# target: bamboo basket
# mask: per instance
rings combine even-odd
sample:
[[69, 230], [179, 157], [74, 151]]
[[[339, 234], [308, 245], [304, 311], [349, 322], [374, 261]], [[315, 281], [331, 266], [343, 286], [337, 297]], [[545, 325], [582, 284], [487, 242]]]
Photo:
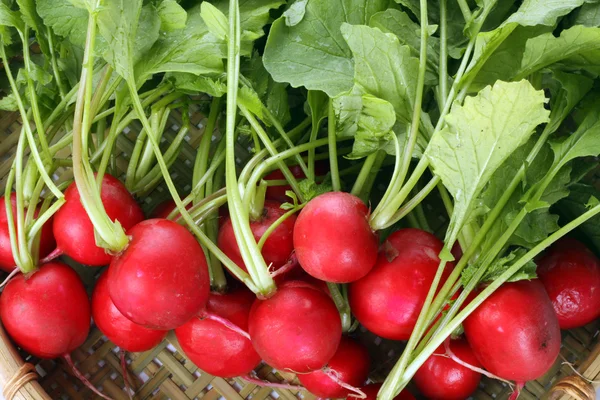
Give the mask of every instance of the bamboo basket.
[[[212, 376], [200, 370], [184, 356], [172, 331], [159, 346], [148, 352], [127, 354], [128, 381], [136, 393], [135, 399], [165, 399], [186, 400], [200, 398], [207, 400], [225, 399], [230, 400], [255, 399], [316, 399], [313, 395], [303, 391], [298, 392], [261, 387], [240, 378], [224, 379]], [[528, 400], [546, 398], [563, 400], [570, 399], [590, 400], [596, 398], [595, 390], [600, 384], [600, 320], [587, 326], [563, 333], [561, 355], [549, 372], [539, 380], [527, 382], [518, 399]], [[98, 398], [78, 380], [62, 360], [39, 360], [17, 349], [0, 324], [0, 386], [6, 398], [25, 400], [58, 399], [93, 399]], [[79, 369], [108, 396], [118, 400], [128, 399], [117, 347], [105, 338], [99, 330], [92, 327], [88, 340], [71, 355]], [[384, 340], [359, 328], [355, 336], [368, 347], [373, 358], [371, 379], [376, 382], [383, 380], [402, 350], [402, 343]], [[171, 174], [181, 193], [188, 192], [195, 151], [202, 133], [205, 117], [198, 111], [191, 116], [192, 126], [177, 161], [171, 168]], [[0, 112], [0, 189], [4, 188], [5, 180], [11, 165], [21, 127], [18, 113]], [[132, 149], [140, 126], [135, 123], [117, 140], [117, 168], [122, 173], [126, 171], [128, 154]], [[500, 382], [484, 379], [473, 398], [482, 400], [507, 399], [511, 393], [510, 388]], [[298, 383], [293, 374], [276, 371], [266, 365], [260, 365], [255, 372], [260, 379], [276, 382], [284, 381]], [[139, 201], [146, 212], [170, 195], [165, 187], [159, 186], [149, 195]], [[80, 274], [90, 292], [101, 269], [84, 267], [70, 263]], [[181, 122], [180, 114], [173, 112], [167, 126], [166, 139], [173, 137]], [[71, 173], [65, 170], [57, 172], [57, 179], [61, 181], [72, 179]]]

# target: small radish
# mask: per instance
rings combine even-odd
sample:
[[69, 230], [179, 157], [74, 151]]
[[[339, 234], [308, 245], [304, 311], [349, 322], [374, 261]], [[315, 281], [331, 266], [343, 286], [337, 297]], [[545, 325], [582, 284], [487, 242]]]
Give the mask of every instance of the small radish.
[[247, 375], [260, 363], [261, 359], [253, 347], [248, 334], [248, 318], [255, 295], [246, 289], [238, 289], [227, 294], [211, 293], [205, 311], [201, 311], [198, 317], [192, 319], [175, 330], [175, 334], [183, 350], [190, 360], [202, 370], [212, 375], [225, 378]]
[[[377, 400], [377, 395], [382, 385], [381, 383], [370, 384], [365, 386], [360, 389], [367, 396], [362, 400]], [[402, 390], [399, 395], [395, 396], [393, 400], [415, 400], [415, 397], [411, 393], [406, 390]]]
[[[291, 200], [289, 196], [287, 196], [286, 192], [292, 190], [291, 185], [277, 185], [275, 186], [268, 186], [266, 193], [266, 199], [277, 201], [281, 203], [290, 202]], [[315, 162], [315, 176], [326, 176], [328, 168], [328, 163], [320, 161]], [[267, 181], [272, 180], [285, 180], [286, 178], [281, 170], [277, 169], [266, 175], [263, 179]], [[289, 166], [290, 171], [295, 178], [300, 179], [307, 178], [299, 164]]]
[[329, 192], [316, 197], [308, 202], [298, 217], [294, 230], [294, 246], [298, 260], [303, 269], [312, 276], [325, 281], [336, 283], [345, 283], [357, 280], [365, 276], [373, 267], [377, 259], [378, 240], [376, 235], [371, 229], [368, 222], [369, 209], [359, 198], [348, 193], [338, 192]]
[[306, 389], [315, 395], [324, 398], [345, 398], [350, 395], [357, 395], [360, 386], [364, 384], [369, 375], [370, 359], [367, 349], [361, 344], [347, 337], [343, 337], [335, 354], [324, 368], [305, 374], [298, 375], [298, 379]]
[[553, 245], [543, 258], [538, 261], [537, 273], [551, 300], [559, 322], [561, 329], [569, 329], [581, 327], [600, 317], [600, 260], [588, 249], [582, 243], [570, 238], [565, 238]]
[[4, 326], [17, 345], [27, 352], [40, 358], [51, 359], [67, 355], [84, 343], [89, 331], [91, 318], [90, 303], [83, 284], [76, 272], [66, 265], [58, 262], [51, 262], [44, 265], [36, 272], [27, 278], [21, 274], [16, 275], [5, 287], [0, 298], [0, 315]]
[[340, 316], [332, 299], [322, 291], [307, 283], [298, 281], [289, 281], [280, 286], [277, 292], [271, 297], [265, 300], [257, 299], [252, 307], [249, 319], [249, 331], [254, 347], [263, 360], [276, 369], [301, 373], [305, 373], [320, 369], [334, 356], [341, 339], [342, 328]]
[[122, 253], [115, 256], [110, 265], [108, 272], [108, 282], [110, 297], [119, 311], [133, 322], [151, 329], [166, 330], [174, 329], [182, 325], [197, 314], [205, 305], [208, 298], [210, 282], [206, 260], [202, 249], [192, 234], [175, 222], [163, 219], [152, 219], [141, 222], [129, 230], [130, 241], [128, 246]]
[[[468, 398], [477, 388], [481, 379], [481, 373], [475, 371], [447, 357], [444, 345], [442, 345], [427, 359], [414, 376], [413, 381], [421, 393], [428, 398], [436, 399], [455, 400], [462, 400]], [[456, 357], [464, 362], [473, 366], [479, 368], [480, 364], [473, 352], [466, 339], [449, 340], [449, 348]]]
[[[112, 256], [104, 249], [96, 245], [94, 230], [92, 223], [83, 206], [75, 183], [72, 183], [65, 192], [65, 203], [54, 216], [54, 233], [58, 248], [65, 254], [80, 263], [91, 266], [102, 266], [110, 263]], [[113, 221], [118, 220], [125, 231], [144, 219], [142, 210], [122, 183], [111, 175], [105, 174], [102, 181], [101, 199], [107, 214]]]
[[[8, 223], [6, 212], [4, 195], [0, 199], [0, 269], [10, 273], [15, 267], [15, 263], [12, 252]], [[53, 219], [51, 219], [42, 227], [39, 248], [39, 257], [42, 258], [48, 255], [55, 247], [55, 242], [52, 230], [53, 223]], [[15, 230], [17, 230], [16, 215], [16, 193], [11, 193], [11, 201]], [[39, 213], [39, 206], [33, 216], [37, 217]]]
[[[376, 265], [367, 276], [349, 285], [349, 303], [356, 318], [370, 331], [384, 338], [395, 340], [406, 340], [410, 337], [439, 265], [440, 260], [438, 256], [444, 244], [430, 233], [417, 229], [409, 228], [399, 230], [391, 234], [383, 244]], [[450, 272], [452, 265], [448, 264], [438, 288], [440, 288]]]
[[95, 324], [105, 336], [124, 351], [133, 352], [138, 352], [147, 351], [158, 345], [167, 335], [168, 331], [153, 330], [143, 327], [134, 323], [121, 314], [115, 306], [109, 296], [107, 273], [103, 273], [97, 282], [92, 295], [92, 315]]
[[[284, 265], [288, 261], [293, 250], [293, 239], [294, 225], [296, 221], [296, 215], [291, 215], [270, 234], [264, 243], [261, 253], [271, 271], [275, 271]], [[218, 240], [218, 246], [223, 252], [243, 270], [248, 271], [244, 263], [235, 237], [231, 219], [227, 218], [224, 222], [219, 231]], [[257, 243], [268, 228], [287, 211], [280, 208], [281, 203], [268, 200], [264, 204], [264, 209], [261, 219], [254, 221], [250, 221], [250, 227]]]
[[521, 382], [537, 379], [551, 367], [559, 354], [561, 339], [559, 324], [551, 302], [541, 282], [536, 280], [506, 283], [499, 288], [478, 307], [463, 323], [465, 334], [475, 355], [485, 369], [501, 378]]

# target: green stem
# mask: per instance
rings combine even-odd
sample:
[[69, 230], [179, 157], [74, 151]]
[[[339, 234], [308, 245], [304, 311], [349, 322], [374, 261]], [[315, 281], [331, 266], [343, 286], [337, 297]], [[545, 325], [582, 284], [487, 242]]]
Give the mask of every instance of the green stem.
[[286, 220], [291, 216], [298, 212], [304, 207], [306, 203], [303, 203], [289, 210], [281, 216], [268, 227], [263, 234], [258, 242], [258, 246], [261, 251], [265, 243], [271, 234]]
[[374, 164], [378, 157], [379, 151], [377, 151], [367, 156], [359, 173], [352, 188], [351, 193], [352, 194], [359, 197], [367, 180], [372, 170]]
[[337, 153], [336, 125], [335, 115], [333, 105], [333, 100], [330, 99], [328, 109], [328, 138], [329, 152], [330, 170], [332, 182], [333, 191], [341, 191], [341, 179], [340, 181]]
[[[315, 180], [315, 148], [308, 150], [308, 171], [307, 178], [313, 181]], [[316, 140], [320, 128], [318, 124], [313, 122], [309, 138], [309, 142], [312, 142]]]
[[465, 22], [469, 23], [472, 17], [472, 14], [468, 4], [467, 4], [466, 0], [457, 0], [458, 3], [460, 8], [461, 12], [463, 15]]
[[[27, 242], [25, 221], [25, 217], [24, 213], [25, 207], [22, 189], [22, 178], [24, 151], [25, 149], [24, 140], [19, 140], [14, 162], [15, 166], [15, 181], [16, 207], [16, 215], [17, 229], [16, 231], [18, 247], [17, 252], [15, 253], [13, 248], [13, 255], [18, 253], [21, 264], [18, 266], [24, 274], [33, 271], [36, 267], [36, 266], [28, 249]], [[7, 202], [10, 206], [11, 202], [9, 197]], [[35, 207], [37, 205], [31, 205], [31, 207]]]
[[440, 0], [440, 44], [439, 67], [439, 92], [442, 103], [439, 108], [444, 109], [444, 103], [447, 99], [448, 91], [447, 87], [448, 79], [447, 58], [448, 60], [447, 47], [447, 0]]
[[[212, 136], [215, 129], [217, 120], [220, 110], [221, 97], [213, 97], [211, 102], [208, 120], [201, 139], [195, 161], [193, 173], [192, 184], [194, 188], [199, 180], [205, 174], [208, 167], [208, 162], [212, 140]], [[198, 193], [197, 199], [201, 199], [204, 195], [204, 190], [200, 190]]]
[[[277, 119], [271, 112], [267, 107], [263, 107], [263, 111], [266, 116], [275, 128], [280, 135], [281, 139], [287, 144], [288, 148], [293, 148], [294, 144], [286, 133], [281, 124]], [[295, 156], [297, 165], [301, 168], [306, 177], [308, 175], [308, 168], [305, 162], [299, 154]]]
[[61, 78], [56, 56], [54, 50], [54, 35], [50, 27], [47, 25], [46, 37], [47, 35], [49, 45], [49, 49], [51, 58], [51, 63], [54, 76], [59, 92], [61, 98], [63, 101], [66, 97], [66, 92]]
[[[261, 180], [256, 190], [251, 202], [249, 206], [250, 216], [250, 221], [258, 221], [262, 218], [263, 214], [267, 188], [268, 187], [266, 181]], [[261, 247], [259, 244], [259, 248]]]
[[407, 215], [426, 198], [429, 194], [438, 184], [441, 180], [436, 176], [435, 176], [412, 198], [403, 205], [396, 213], [391, 220], [392, 225], [393, 224], [399, 221]]
[[351, 316], [350, 307], [348, 303], [340, 291], [339, 286], [334, 283], [327, 282], [327, 286], [334, 302], [339, 312], [342, 323], [342, 332], [349, 332], [352, 325], [352, 320]]

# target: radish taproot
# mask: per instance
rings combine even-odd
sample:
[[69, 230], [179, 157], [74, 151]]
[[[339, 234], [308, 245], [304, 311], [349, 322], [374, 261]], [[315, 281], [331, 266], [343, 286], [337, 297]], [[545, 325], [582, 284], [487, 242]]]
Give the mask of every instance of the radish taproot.
[[378, 241], [377, 236], [371, 229], [368, 222], [369, 208], [357, 197], [345, 192], [329, 192], [316, 197], [309, 201], [299, 215], [294, 228], [293, 242], [298, 260], [303, 269], [315, 278], [334, 283], [345, 283], [355, 281], [365, 276], [373, 267], [377, 259]]
[[[392, 233], [383, 244], [375, 266], [367, 276], [349, 285], [349, 301], [351, 309], [359, 322], [372, 332], [384, 338], [395, 340], [406, 340], [410, 337], [440, 262], [438, 255], [442, 249], [443, 243], [430, 233], [415, 228], [406, 228]], [[442, 284], [450, 272], [451, 264], [448, 264], [442, 278]]]
[[[284, 265], [289, 259], [291, 254], [294, 249], [293, 240], [294, 227], [296, 220], [296, 215], [291, 215], [272, 231], [268, 237], [264, 242], [261, 253], [266, 263], [270, 268], [271, 271], [275, 271]], [[244, 263], [236, 240], [232, 223], [231, 218], [226, 218], [223, 224], [220, 228], [218, 238], [218, 246], [225, 254], [241, 268], [247, 272], [247, 268]], [[265, 200], [262, 216], [257, 221], [250, 221], [250, 228], [254, 236], [254, 239], [258, 242], [270, 226], [287, 212], [281, 208], [281, 203], [269, 200]]]
[[[104, 249], [96, 245], [93, 225], [81, 202], [79, 192], [75, 183], [72, 183], [65, 192], [65, 203], [54, 216], [54, 223], [53, 227], [58, 249], [71, 258], [80, 263], [91, 266], [103, 266], [110, 263], [112, 256]], [[120, 181], [111, 175], [105, 174], [102, 179], [101, 198], [103, 206], [111, 220], [118, 221], [125, 231], [144, 219], [144, 215], [138, 204]]]
[[175, 222], [163, 219], [152, 219], [141, 222], [129, 230], [130, 241], [125, 251], [115, 256], [108, 269], [108, 282], [110, 297], [119, 311], [133, 322], [151, 329], [168, 330], [177, 328], [196, 315], [205, 306], [209, 293], [209, 275], [204, 252], [192, 234]]
[[[7, 217], [5, 205], [5, 198], [3, 195], [0, 199], [0, 269], [10, 273], [15, 267], [15, 263], [12, 251]], [[42, 226], [39, 247], [39, 257], [42, 258], [48, 255], [54, 249], [56, 244], [53, 234], [53, 217]], [[11, 193], [11, 202], [14, 224], [16, 230], [18, 229], [16, 221], [16, 193]], [[37, 207], [33, 218], [37, 218], [39, 211], [39, 207]]]
[[336, 352], [326, 366], [321, 369], [305, 374], [298, 375], [298, 379], [305, 388], [315, 395], [324, 398], [345, 398], [351, 395], [356, 396], [361, 385], [363, 385], [368, 377], [370, 364], [370, 358], [367, 349], [361, 344], [347, 337], [342, 337], [341, 341]]
[[159, 344], [166, 336], [168, 332], [166, 331], [148, 329], [131, 321], [122, 314], [114, 305], [109, 295], [107, 273], [103, 273], [97, 281], [93, 292], [91, 305], [92, 307], [92, 316], [95, 324], [105, 336], [121, 349], [130, 352], [141, 352], [150, 350]]
[[465, 334], [477, 358], [487, 371], [504, 379], [517, 381], [519, 383], [539, 378], [551, 367], [559, 354], [561, 339], [559, 324], [551, 302], [541, 282], [536, 279], [529, 281], [520, 281], [503, 284], [463, 321]]
[[256, 299], [252, 307], [249, 319], [249, 333], [256, 350], [263, 360], [276, 369], [301, 373], [305, 373], [320, 369], [333, 357], [340, 342], [342, 332], [340, 315], [332, 299], [321, 290], [307, 283], [299, 281], [289, 281], [280, 286], [276, 293], [268, 299]]
[[[461, 400], [468, 398], [477, 388], [481, 379], [481, 373], [460, 364], [448, 357], [445, 347], [442, 344], [434, 353], [421, 367], [414, 376], [413, 380], [416, 386], [423, 395], [430, 399]], [[465, 338], [456, 340], [450, 340], [448, 346], [455, 357], [468, 364], [477, 368], [481, 366]]]
[[59, 262], [49, 262], [28, 277], [18, 273], [6, 286], [0, 297], [0, 315], [5, 328], [17, 345], [27, 352], [40, 358], [51, 359], [66, 356], [84, 343], [89, 331], [91, 319], [90, 303], [82, 281], [74, 270], [68, 266]]
[[255, 350], [247, 333], [249, 313], [255, 297], [253, 293], [243, 287], [225, 294], [211, 293], [205, 310], [201, 311], [197, 317], [193, 318], [175, 330], [175, 334], [182, 349], [189, 359], [202, 370], [212, 375], [225, 378], [247, 375], [260, 363], [261, 359]]
[[600, 260], [588, 249], [582, 243], [570, 238], [565, 238], [554, 244], [538, 262], [537, 273], [551, 300], [559, 322], [561, 329], [571, 329], [583, 326], [600, 317]]

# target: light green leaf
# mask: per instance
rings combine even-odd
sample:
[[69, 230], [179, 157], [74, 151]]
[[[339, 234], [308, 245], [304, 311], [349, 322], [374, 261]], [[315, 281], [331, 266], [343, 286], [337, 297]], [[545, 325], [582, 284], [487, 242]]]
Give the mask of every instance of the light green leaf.
[[[85, 44], [88, 20], [88, 13], [86, 9], [77, 7], [68, 0], [36, 0], [37, 10], [45, 25], [50, 26], [56, 34], [62, 37], [68, 38], [73, 44], [83, 48]], [[96, 49], [100, 48], [101, 44], [97, 43]]]
[[506, 24], [515, 23], [524, 26], [530, 26], [541, 25], [552, 26], [556, 25], [558, 18], [562, 16], [566, 15], [576, 8], [584, 4], [585, 0], [524, 0], [518, 11], [513, 14], [506, 22]]
[[[569, 221], [575, 219], [588, 210], [587, 205], [593, 197], [597, 199], [600, 197], [600, 192], [592, 186], [584, 184], [575, 184], [570, 187], [570, 193], [569, 197], [559, 202], [557, 207], [560, 214]], [[581, 234], [579, 238], [584, 241], [588, 246], [594, 250], [596, 254], [600, 254], [600, 216], [596, 215], [578, 227]]]
[[527, 141], [535, 128], [540, 124], [547, 121], [549, 112], [544, 109], [545, 98], [542, 91], [536, 91], [528, 81], [509, 83], [499, 81], [492, 87], [486, 87], [476, 96], [465, 99], [464, 105], [455, 105], [445, 119], [446, 125], [440, 132], [432, 137], [425, 154], [429, 159], [434, 170], [455, 199], [454, 209], [448, 230], [447, 238], [453, 243], [462, 227], [470, 218], [479, 194], [496, 170], [516, 149]]
[[256, 92], [252, 89], [247, 86], [242, 86], [238, 92], [238, 102], [246, 108], [260, 119], [264, 121], [263, 104], [260, 98]]
[[15, 97], [12, 93], [8, 95], [7, 95], [0, 99], [0, 110], [9, 111], [17, 111], [18, 109], [18, 105]]
[[294, 26], [287, 26], [285, 17], [280, 18], [274, 22], [271, 28], [264, 55], [265, 67], [277, 82], [289, 82], [294, 87], [303, 86], [310, 90], [321, 90], [333, 97], [352, 88], [354, 74], [353, 69], [352, 54], [342, 35], [340, 28], [343, 23], [356, 24], [367, 24], [373, 14], [385, 10], [390, 0], [335, 0], [327, 1], [309, 0], [306, 6], [304, 18]]
[[0, 25], [14, 27], [21, 31], [24, 29], [24, 24], [19, 15], [18, 12], [11, 10], [7, 5], [0, 1]]
[[569, 73], [557, 70], [553, 70], [550, 78], [544, 86], [549, 88], [551, 92], [551, 99], [550, 106], [551, 112], [549, 125], [545, 128], [551, 132], [555, 132], [578, 103], [589, 93], [593, 86], [593, 80], [582, 75]]
[[159, 5], [157, 9], [161, 22], [161, 30], [168, 32], [179, 29], [185, 28], [187, 19], [187, 14], [185, 10], [178, 4], [176, 0], [163, 0]]
[[286, 25], [290, 27], [297, 25], [304, 17], [305, 13], [306, 7], [308, 0], [297, 0], [282, 14], [285, 19]]
[[36, 33], [36, 38], [39, 45], [42, 51], [45, 55], [49, 55], [49, 47], [48, 42], [46, 38], [46, 29], [41, 18], [38, 14], [36, 8], [34, 0], [17, 0], [17, 3], [22, 16], [23, 21], [33, 29]]
[[17, 83], [26, 84], [27, 80], [27, 75], [35, 82], [45, 85], [51, 82], [54, 77], [45, 69], [32, 62], [30, 65], [31, 70], [29, 73], [23, 68], [19, 69], [17, 76]]
[[415, 96], [419, 62], [416, 57], [411, 56], [410, 47], [401, 45], [396, 35], [386, 34], [375, 28], [371, 28], [363, 25], [355, 25], [343, 24], [341, 30], [354, 56], [355, 68], [355, 83], [360, 90], [391, 103], [396, 111], [396, 119], [401, 122], [410, 122], [412, 115]]
[[[415, 56], [420, 55], [420, 26], [416, 23], [404, 12], [394, 9], [389, 9], [385, 11], [377, 13], [371, 17], [369, 24], [372, 27], [377, 28], [384, 32], [395, 34], [402, 45], [403, 44], [408, 45]], [[427, 48], [428, 64], [436, 69], [439, 62], [439, 38], [432, 36], [428, 38]]]
[[596, 2], [594, 3], [586, 3], [572, 14], [573, 16], [571, 21], [573, 25], [582, 25], [590, 27], [600, 27], [600, 2]]
[[299, 188], [302, 195], [305, 200], [308, 201], [324, 193], [333, 191], [333, 189], [329, 176], [320, 184], [318, 184], [313, 181], [309, 179], [306, 179], [299, 181]]
[[[498, 278], [526, 253], [526, 249], [516, 249], [505, 256], [495, 260], [487, 269], [483, 276], [481, 277], [480, 282], [491, 282]], [[537, 278], [536, 272], [537, 266], [532, 260], [525, 264], [522, 268], [507, 280], [507, 282], [515, 282], [521, 280], [529, 280]], [[476, 263], [470, 265], [462, 271], [461, 276], [462, 282], [466, 285], [472, 278], [481, 266], [480, 264]]]
[[575, 132], [561, 141], [549, 141], [555, 156], [555, 165], [561, 167], [570, 161], [580, 157], [593, 156], [600, 154], [600, 121], [596, 112], [592, 112], [590, 116], [586, 118]]
[[224, 41], [227, 36], [228, 28], [228, 22], [227, 18], [224, 13], [217, 8], [211, 4], [205, 1], [201, 5], [201, 17], [211, 33], [212, 33], [218, 38]]
[[136, 67], [136, 76], [142, 79], [155, 73], [166, 72], [184, 72], [196, 74], [209, 74], [222, 73], [224, 69], [222, 59], [226, 51], [223, 42], [210, 33], [200, 14], [200, 7], [196, 6], [188, 11], [187, 25], [184, 29], [176, 30], [162, 34], [147, 53], [145, 57], [139, 61]]
[[329, 98], [323, 91], [308, 91], [307, 100], [307, 104], [309, 108], [309, 114], [311, 117], [313, 126], [318, 126], [322, 123], [320, 122], [327, 117], [328, 113]]
[[288, 101], [287, 84], [275, 82], [270, 79], [266, 95], [266, 107], [276, 119], [278, 121], [284, 126], [291, 121], [289, 102]]
[[205, 76], [198, 76], [194, 74], [179, 72], [169, 73], [167, 78], [174, 81], [175, 88], [191, 95], [196, 95], [199, 93], [205, 93], [214, 97], [222, 97], [227, 91], [226, 81], [225, 77], [217, 78], [213, 78]]

